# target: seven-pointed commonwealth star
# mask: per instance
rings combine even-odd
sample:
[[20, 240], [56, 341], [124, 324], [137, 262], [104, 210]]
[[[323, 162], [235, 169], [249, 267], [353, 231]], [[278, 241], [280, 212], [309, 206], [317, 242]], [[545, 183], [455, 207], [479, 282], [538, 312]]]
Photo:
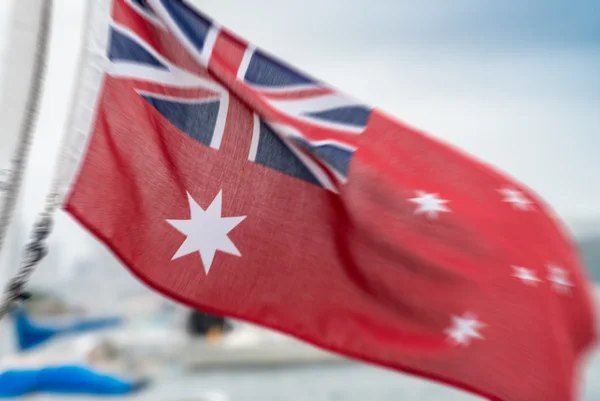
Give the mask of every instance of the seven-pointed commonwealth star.
[[425, 214], [429, 218], [437, 218], [439, 212], [450, 212], [450, 210], [445, 204], [449, 202], [448, 200], [439, 199], [438, 194], [432, 193], [428, 193], [421, 191], [417, 191], [417, 197], [408, 200], [419, 205], [417, 209], [415, 210], [414, 214]]
[[458, 345], [468, 346], [473, 338], [484, 339], [479, 330], [487, 326], [485, 324], [477, 320], [475, 316], [469, 313], [464, 313], [462, 317], [452, 315], [452, 326], [445, 330], [445, 334], [447, 334], [449, 340]]
[[199, 253], [206, 273], [208, 273], [217, 250], [237, 256], [241, 256], [240, 252], [229, 238], [227, 234], [242, 221], [247, 216], [227, 217], [221, 217], [222, 197], [222, 191], [220, 191], [206, 210], [202, 209], [189, 193], [187, 194], [190, 211], [190, 220], [167, 220], [167, 222], [187, 237], [183, 243], [172, 258], [172, 260], [195, 252]]
[[525, 195], [520, 191], [508, 188], [498, 190], [504, 197], [503, 202], [511, 203], [515, 209], [520, 210], [529, 210], [533, 209], [533, 202], [525, 197]]

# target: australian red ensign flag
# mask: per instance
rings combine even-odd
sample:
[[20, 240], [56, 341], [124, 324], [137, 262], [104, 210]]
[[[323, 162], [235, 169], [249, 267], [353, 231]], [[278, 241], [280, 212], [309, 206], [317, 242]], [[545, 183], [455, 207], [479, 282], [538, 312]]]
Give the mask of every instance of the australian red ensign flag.
[[569, 401], [577, 399], [580, 361], [596, 338], [590, 288], [576, 249], [546, 206], [532, 191], [488, 166], [283, 63], [178, 0], [91, 0], [84, 50], [63, 170], [64, 208], [101, 241], [141, 280], [161, 293], [195, 308], [263, 325], [352, 358], [442, 382], [497, 401]]

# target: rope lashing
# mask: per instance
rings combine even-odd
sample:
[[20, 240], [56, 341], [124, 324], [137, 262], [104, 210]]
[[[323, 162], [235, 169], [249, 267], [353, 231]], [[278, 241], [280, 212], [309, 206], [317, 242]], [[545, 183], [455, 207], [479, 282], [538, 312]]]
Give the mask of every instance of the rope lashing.
[[24, 289], [31, 275], [37, 266], [48, 253], [46, 241], [51, 231], [53, 222], [51, 215], [44, 212], [34, 227], [31, 241], [25, 246], [23, 262], [19, 271], [10, 281], [7, 286], [0, 305], [0, 320], [9, 313], [10, 309], [15, 302], [20, 299]]

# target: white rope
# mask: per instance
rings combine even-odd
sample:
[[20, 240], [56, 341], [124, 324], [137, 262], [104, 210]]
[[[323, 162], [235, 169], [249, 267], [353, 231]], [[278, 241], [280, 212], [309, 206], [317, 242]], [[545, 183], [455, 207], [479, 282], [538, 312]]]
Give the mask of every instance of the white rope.
[[[20, 137], [15, 156], [12, 160], [13, 167], [8, 180], [4, 187], [6, 198], [0, 214], [0, 252], [1, 252], [18, 197], [35, 128], [41, 95], [46, 63], [52, 6], [52, 0], [44, 0], [40, 21], [34, 67], [31, 87], [28, 95], [26, 112], [20, 133]], [[31, 242], [26, 246], [24, 260], [18, 273], [10, 282], [0, 302], [0, 320], [7, 314], [11, 306], [19, 297], [32, 272], [47, 252], [44, 242], [50, 232], [52, 221], [52, 215], [57, 207], [57, 196], [54, 187], [47, 198], [45, 207], [35, 227]]]

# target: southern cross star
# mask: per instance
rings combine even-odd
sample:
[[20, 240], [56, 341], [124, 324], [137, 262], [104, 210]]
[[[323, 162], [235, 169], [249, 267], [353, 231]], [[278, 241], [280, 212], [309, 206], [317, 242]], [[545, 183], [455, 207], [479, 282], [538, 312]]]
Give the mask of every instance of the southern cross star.
[[425, 214], [429, 218], [433, 219], [437, 218], [439, 212], [450, 212], [450, 210], [445, 204], [449, 202], [448, 200], [440, 199], [437, 194], [433, 193], [428, 193], [421, 191], [417, 191], [417, 197], [409, 199], [409, 201], [417, 204], [418, 206], [414, 213], [417, 214]]
[[452, 316], [452, 325], [444, 331], [452, 342], [457, 345], [468, 346], [472, 339], [484, 339], [480, 332], [486, 325], [478, 320], [477, 320], [475, 316], [469, 313], [464, 313], [463, 316]]
[[525, 195], [520, 191], [508, 188], [498, 190], [504, 197], [503, 202], [511, 203], [514, 209], [520, 210], [524, 210], [524, 211], [533, 209], [533, 202], [525, 197]]
[[531, 286], [537, 286], [538, 283], [543, 281], [537, 277], [534, 270], [519, 266], [512, 266], [514, 271], [513, 276], [519, 279], [524, 283]]
[[552, 287], [558, 292], [562, 294], [566, 294], [570, 293], [570, 288], [575, 286], [572, 282], [569, 277], [569, 272], [565, 269], [559, 266], [550, 264], [547, 265], [548, 271], [548, 275], [547, 279], [552, 283]]

